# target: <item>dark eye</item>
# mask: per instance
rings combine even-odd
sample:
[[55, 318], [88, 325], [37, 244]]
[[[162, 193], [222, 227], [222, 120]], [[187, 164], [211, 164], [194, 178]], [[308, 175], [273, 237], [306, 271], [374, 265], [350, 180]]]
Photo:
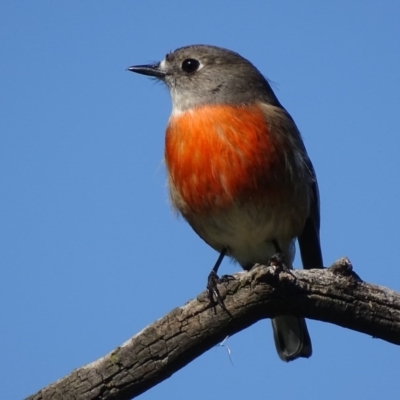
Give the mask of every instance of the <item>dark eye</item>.
[[192, 73], [196, 71], [199, 67], [200, 66], [200, 62], [198, 60], [194, 59], [185, 59], [182, 63], [182, 70], [188, 73]]

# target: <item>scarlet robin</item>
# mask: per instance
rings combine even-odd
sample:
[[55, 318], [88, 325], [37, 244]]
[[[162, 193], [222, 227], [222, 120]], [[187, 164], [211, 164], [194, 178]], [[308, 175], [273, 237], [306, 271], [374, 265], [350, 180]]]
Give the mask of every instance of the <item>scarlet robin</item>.
[[[316, 176], [297, 127], [290, 115], [279, 102], [266, 79], [249, 61], [233, 51], [209, 45], [194, 45], [180, 48], [166, 55], [165, 59], [153, 65], [141, 65], [130, 67], [130, 71], [155, 77], [165, 83], [170, 91], [173, 107], [166, 131], [165, 156], [171, 202], [203, 240], [221, 254], [220, 259], [226, 254], [235, 260], [246, 270], [258, 263], [265, 264], [279, 249], [283, 252], [286, 263], [291, 269], [295, 253], [295, 240], [298, 238], [303, 268], [321, 268], [323, 264], [319, 236], [319, 197]], [[312, 356], [311, 341], [304, 318], [284, 315], [271, 319], [278, 356], [285, 361]]]

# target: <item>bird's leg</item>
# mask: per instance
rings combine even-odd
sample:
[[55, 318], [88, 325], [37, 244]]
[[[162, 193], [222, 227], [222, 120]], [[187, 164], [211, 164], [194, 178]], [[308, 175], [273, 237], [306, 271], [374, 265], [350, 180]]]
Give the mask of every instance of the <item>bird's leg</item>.
[[267, 265], [277, 267], [282, 270], [287, 269], [285, 265], [284, 255], [280, 246], [277, 240], [278, 239], [274, 239], [273, 238], [272, 243], [275, 249], [275, 252], [269, 260]]
[[273, 238], [272, 243], [275, 248], [275, 252], [280, 254], [284, 254], [283, 253], [279, 244], [277, 240], [275, 238], [274, 240]]
[[219, 292], [217, 286], [217, 284], [221, 282], [219, 277], [217, 273], [220, 266], [226, 254], [226, 248], [224, 248], [221, 252], [215, 264], [208, 277], [207, 282], [208, 298], [209, 296], [210, 303], [214, 308], [215, 306], [215, 298], [219, 304], [223, 303]]
[[217, 285], [220, 283], [225, 282], [232, 277], [226, 275], [221, 278], [220, 279], [217, 273], [220, 266], [227, 252], [225, 247], [221, 252], [215, 264], [208, 277], [207, 284], [208, 295], [210, 303], [214, 309], [217, 303], [230, 315], [229, 311], [227, 310], [219, 292]]

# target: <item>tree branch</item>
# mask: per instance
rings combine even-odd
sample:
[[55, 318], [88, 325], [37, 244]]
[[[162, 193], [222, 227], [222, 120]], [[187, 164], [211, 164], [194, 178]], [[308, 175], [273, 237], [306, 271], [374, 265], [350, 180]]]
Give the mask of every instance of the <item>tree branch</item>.
[[228, 336], [248, 327], [261, 319], [286, 314], [292, 314], [332, 323], [370, 335], [400, 345], [400, 294], [386, 288], [365, 283], [353, 272], [350, 262], [346, 259], [340, 259], [328, 269], [302, 270], [287, 271], [280, 266], [256, 266], [251, 271], [235, 274], [234, 279], [220, 285], [219, 290], [231, 317], [219, 306], [214, 309], [210, 307], [208, 298], [205, 292], [150, 325], [113, 351], [100, 359], [76, 370], [60, 380], [44, 388], [27, 399], [32, 400], [81, 399], [124, 400], [133, 398], [159, 383]]

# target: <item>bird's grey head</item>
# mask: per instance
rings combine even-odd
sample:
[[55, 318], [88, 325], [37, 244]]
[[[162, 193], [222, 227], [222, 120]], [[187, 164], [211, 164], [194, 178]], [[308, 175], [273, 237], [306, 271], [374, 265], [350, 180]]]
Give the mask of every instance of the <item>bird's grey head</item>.
[[170, 91], [175, 112], [183, 111], [206, 104], [247, 104], [262, 101], [276, 106], [280, 105], [268, 82], [258, 70], [247, 60], [235, 52], [214, 46], [204, 45], [194, 45], [180, 48], [166, 55], [165, 59], [155, 65], [140, 65], [127, 68], [131, 71], [155, 77], [166, 83]]

